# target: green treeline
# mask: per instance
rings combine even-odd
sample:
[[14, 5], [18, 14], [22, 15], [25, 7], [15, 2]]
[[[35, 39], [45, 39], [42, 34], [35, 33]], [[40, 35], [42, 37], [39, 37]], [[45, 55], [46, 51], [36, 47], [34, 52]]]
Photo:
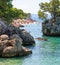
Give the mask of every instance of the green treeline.
[[53, 19], [54, 17], [54, 21], [56, 17], [59, 16], [60, 16], [60, 0], [50, 0], [50, 2], [43, 2], [45, 3], [41, 2], [40, 5], [39, 3], [40, 9], [38, 12], [39, 17], [44, 18], [48, 17], [47, 16], [46, 12], [50, 13], [52, 17]]
[[30, 17], [30, 13], [27, 13], [23, 12], [23, 10], [15, 8], [13, 8], [12, 1], [14, 0], [0, 0], [0, 18], [1, 18], [7, 22], [8, 23], [12, 22], [13, 19], [15, 19], [19, 18], [24, 19]]

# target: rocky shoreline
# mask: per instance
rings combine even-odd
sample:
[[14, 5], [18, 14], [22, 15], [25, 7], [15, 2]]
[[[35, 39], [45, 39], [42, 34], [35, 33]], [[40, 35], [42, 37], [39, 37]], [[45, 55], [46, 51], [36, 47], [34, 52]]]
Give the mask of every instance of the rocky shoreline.
[[10, 24], [7, 26], [1, 19], [0, 22], [0, 57], [9, 57], [22, 56], [32, 54], [32, 51], [25, 47], [23, 46], [27, 45], [25, 46], [30, 45], [36, 44], [35, 43], [34, 38], [25, 30], [20, 30], [20, 28], [18, 27], [16, 27], [11, 24]]

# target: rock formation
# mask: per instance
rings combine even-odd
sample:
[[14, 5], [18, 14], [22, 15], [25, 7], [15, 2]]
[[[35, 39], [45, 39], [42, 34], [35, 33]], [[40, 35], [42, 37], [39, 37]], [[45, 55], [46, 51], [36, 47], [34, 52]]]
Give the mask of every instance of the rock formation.
[[26, 31], [25, 30], [21, 30], [17, 27], [16, 27], [11, 24], [10, 24], [7, 26], [1, 19], [0, 22], [0, 56], [3, 57], [10, 57], [21, 56], [28, 55], [32, 53], [32, 51], [22, 45], [30, 45], [35, 44], [34, 38]]
[[[22, 39], [17, 35], [15, 34], [10, 37], [12, 38], [7, 39], [8, 36], [6, 35], [2, 35], [0, 36], [1, 38], [2, 36], [2, 40], [0, 37], [0, 55], [2, 57], [9, 57], [20, 56], [27, 55], [32, 53], [32, 51], [27, 48], [26, 48], [23, 46], [22, 45], [23, 41], [22, 43]], [[4, 36], [5, 39], [3, 39]], [[6, 39], [5, 37], [6, 36]]]
[[51, 20], [49, 21], [48, 19], [48, 22], [43, 22], [42, 25], [42, 30], [44, 35], [53, 36], [60, 36], [60, 18], [58, 18], [57, 17], [56, 22], [54, 22]]

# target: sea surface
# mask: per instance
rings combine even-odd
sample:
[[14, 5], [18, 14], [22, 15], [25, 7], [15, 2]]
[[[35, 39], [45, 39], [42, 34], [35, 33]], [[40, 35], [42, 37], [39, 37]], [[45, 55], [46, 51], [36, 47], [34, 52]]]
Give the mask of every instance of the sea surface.
[[[0, 58], [0, 65], [60, 65], [60, 37], [51, 37], [43, 36], [42, 29], [42, 23], [38, 22], [37, 23], [26, 25], [25, 25], [24, 29], [25, 29], [34, 37], [35, 41], [36, 44], [34, 46], [30, 46], [28, 47], [31, 51], [32, 49], [32, 54], [31, 54], [27, 56], [22, 57], [8, 58]], [[35, 39], [38, 37], [45, 38], [47, 39], [47, 41], [39, 40]]]

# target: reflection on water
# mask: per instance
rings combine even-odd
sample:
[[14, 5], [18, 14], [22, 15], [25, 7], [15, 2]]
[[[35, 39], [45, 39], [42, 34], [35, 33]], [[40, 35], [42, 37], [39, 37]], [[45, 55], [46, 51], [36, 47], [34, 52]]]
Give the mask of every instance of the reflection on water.
[[40, 41], [35, 39], [36, 44], [37, 45], [33, 46], [28, 47], [32, 50], [33, 54], [23, 57], [11, 58], [0, 58], [0, 65], [60, 65], [60, 37], [47, 37], [42, 35], [42, 31], [40, 30], [42, 30], [41, 23], [36, 23], [38, 24], [33, 24], [25, 25], [25, 29], [29, 32], [30, 32], [31, 35], [35, 38], [39, 37], [43, 37], [48, 39], [48, 41]]

